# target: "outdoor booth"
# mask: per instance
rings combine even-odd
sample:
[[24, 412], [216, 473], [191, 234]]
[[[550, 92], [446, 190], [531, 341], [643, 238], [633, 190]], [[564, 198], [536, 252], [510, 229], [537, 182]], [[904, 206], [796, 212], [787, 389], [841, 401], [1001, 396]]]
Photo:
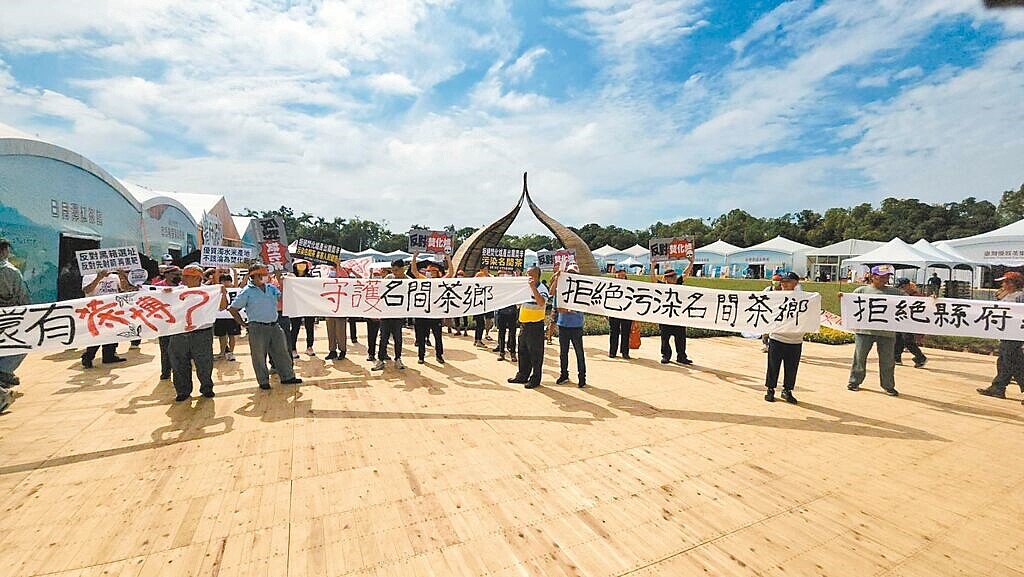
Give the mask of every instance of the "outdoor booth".
[[720, 239], [712, 243], [703, 247], [699, 247], [694, 250], [694, 268], [692, 272], [693, 276], [717, 277], [721, 276], [728, 266], [727, 257], [732, 254], [742, 249]]

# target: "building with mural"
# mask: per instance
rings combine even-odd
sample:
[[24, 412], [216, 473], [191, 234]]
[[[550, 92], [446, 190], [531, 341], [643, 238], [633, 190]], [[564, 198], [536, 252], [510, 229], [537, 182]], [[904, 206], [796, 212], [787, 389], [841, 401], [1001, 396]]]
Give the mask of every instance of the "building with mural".
[[59, 295], [59, 278], [74, 278], [75, 251], [101, 247], [142, 246], [141, 206], [137, 199], [116, 179], [94, 163], [79, 154], [0, 124], [0, 234], [12, 242], [12, 262], [22, 270], [33, 302], [53, 302]]

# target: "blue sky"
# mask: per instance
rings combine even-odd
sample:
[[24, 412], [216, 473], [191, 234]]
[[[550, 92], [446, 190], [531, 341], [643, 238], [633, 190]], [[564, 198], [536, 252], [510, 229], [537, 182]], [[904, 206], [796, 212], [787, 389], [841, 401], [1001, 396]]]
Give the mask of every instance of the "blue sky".
[[[504, 2], [430, 0], [331, 2], [156, 0], [54, 1], [41, 19], [37, 2], [12, 0], [0, 22], [0, 121], [77, 151], [123, 179], [157, 189], [224, 194], [234, 209], [287, 206], [320, 215], [385, 219], [398, 231], [411, 224], [479, 226], [502, 214], [517, 197], [522, 171], [530, 171], [531, 193], [546, 211], [572, 226], [595, 222], [635, 228], [682, 218], [715, 216], [736, 207], [764, 217], [905, 196], [939, 203], [974, 196], [996, 201], [1000, 192], [1024, 183], [1024, 10], [985, 10], [980, 0], [836, 1], [579, 0]], [[522, 216], [513, 232], [541, 232], [541, 225]]]

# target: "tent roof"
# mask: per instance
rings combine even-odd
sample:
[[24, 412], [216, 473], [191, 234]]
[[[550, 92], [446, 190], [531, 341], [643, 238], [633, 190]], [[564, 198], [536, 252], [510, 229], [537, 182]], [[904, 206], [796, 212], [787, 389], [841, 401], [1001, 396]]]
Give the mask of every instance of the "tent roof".
[[735, 252], [743, 249], [720, 239], [710, 244], [702, 247], [695, 248], [695, 252], [708, 252], [726, 256], [734, 252]]
[[962, 258], [962, 255], [954, 255], [944, 250], [923, 238], [911, 245], [918, 250], [925, 253], [936, 257], [945, 259], [953, 263], [962, 264], [975, 264], [969, 259]]
[[740, 249], [735, 252], [758, 251], [772, 251], [790, 254], [815, 249], [813, 247], [796, 242], [785, 238], [781, 236], [777, 237], [744, 249]]
[[[972, 263], [973, 261], [958, 251], [957, 248], [949, 244], [949, 241], [938, 241], [932, 245], [961, 262], [968, 263]], [[984, 264], [982, 263], [974, 263], [977, 264]]]
[[616, 266], [630, 267], [637, 266], [644, 266], [644, 263], [631, 256], [631, 257], [625, 259], [616, 263]]
[[898, 237], [896, 237], [878, 248], [862, 255], [842, 261], [846, 264], [855, 264], [874, 265], [879, 264], [902, 265], [918, 268], [923, 268], [934, 265], [941, 265], [946, 266], [957, 263], [949, 257], [942, 258], [937, 255], [928, 254], [908, 244]]
[[370, 248], [357, 252], [353, 254], [360, 256], [388, 256], [384, 253], [371, 248]]
[[883, 245], [883, 242], [857, 239], [848, 239], [830, 245], [809, 251], [807, 256], [856, 256], [864, 254]]
[[643, 257], [649, 255], [649, 249], [643, 247], [635, 243], [633, 246], [621, 251], [621, 253], [629, 255], [632, 257]]
[[607, 244], [591, 252], [598, 257], [605, 257], [610, 256], [616, 254], [621, 254], [624, 252]]

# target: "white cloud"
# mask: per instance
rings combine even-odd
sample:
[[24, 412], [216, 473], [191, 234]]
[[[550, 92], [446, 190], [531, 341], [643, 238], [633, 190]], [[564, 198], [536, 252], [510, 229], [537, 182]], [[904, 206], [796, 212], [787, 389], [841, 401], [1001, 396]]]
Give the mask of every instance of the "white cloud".
[[404, 95], [414, 95], [418, 94], [422, 91], [413, 85], [412, 81], [404, 75], [396, 73], [386, 73], [371, 76], [368, 80], [369, 85], [376, 91], [389, 94]]
[[532, 75], [538, 60], [549, 52], [543, 47], [539, 46], [531, 49], [522, 54], [516, 61], [506, 67], [504, 71], [507, 78], [512, 81], [519, 82], [529, 79]]

